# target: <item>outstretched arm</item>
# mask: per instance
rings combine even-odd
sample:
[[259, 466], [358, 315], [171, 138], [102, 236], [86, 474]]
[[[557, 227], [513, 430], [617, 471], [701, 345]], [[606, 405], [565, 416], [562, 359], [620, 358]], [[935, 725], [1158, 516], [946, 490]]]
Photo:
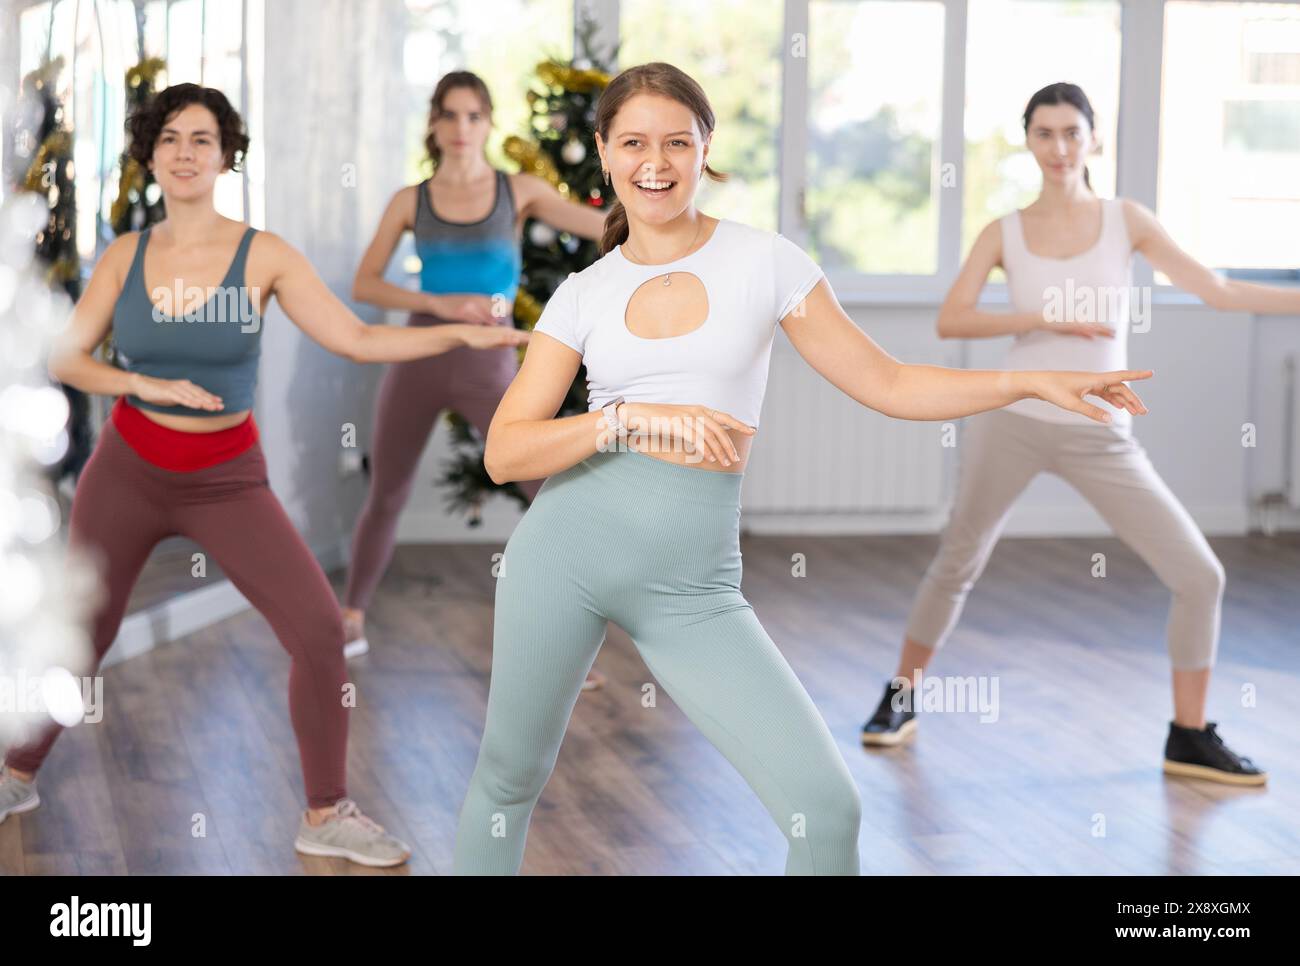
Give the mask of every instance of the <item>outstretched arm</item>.
[[263, 247], [258, 256], [268, 259], [272, 272], [272, 291], [291, 320], [311, 338], [327, 350], [356, 362], [364, 363], [405, 361], [439, 354], [461, 346], [484, 348], [517, 345], [528, 341], [528, 333], [509, 326], [484, 326], [454, 323], [430, 326], [406, 327], [365, 324], [328, 288], [304, 256], [281, 238], [269, 232], [259, 232], [252, 244]]
[[547, 181], [534, 175], [524, 175], [520, 183], [523, 195], [521, 207], [524, 216], [538, 219], [560, 230], [588, 239], [598, 239], [603, 231], [606, 211], [567, 198]]
[[1300, 289], [1254, 283], [1225, 278], [1202, 264], [1179, 247], [1168, 234], [1152, 212], [1139, 203], [1125, 198], [1124, 207], [1127, 227], [1135, 250], [1141, 252], [1154, 267], [1168, 276], [1174, 285], [1198, 297], [1210, 307], [1227, 311], [1240, 311], [1264, 314], [1300, 314]]
[[802, 357], [824, 378], [861, 404], [891, 417], [921, 420], [935, 420], [955, 418], [1001, 407], [1024, 398], [1039, 398], [1105, 423], [1110, 416], [1100, 408], [1082, 400], [1089, 393], [1138, 415], [1147, 409], [1123, 381], [1150, 377], [1150, 372], [1129, 371], [1104, 373], [1037, 371], [966, 370], [926, 365], [905, 365], [884, 351], [846, 315], [826, 280], [822, 279], [799, 306], [790, 311], [780, 323]]

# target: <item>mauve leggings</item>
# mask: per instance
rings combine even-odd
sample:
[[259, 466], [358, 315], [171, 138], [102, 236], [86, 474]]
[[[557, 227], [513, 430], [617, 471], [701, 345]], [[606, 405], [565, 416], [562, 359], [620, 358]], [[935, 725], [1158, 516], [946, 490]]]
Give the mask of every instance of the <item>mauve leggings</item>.
[[[370, 452], [370, 483], [368, 496], [354, 531], [345, 597], [346, 606], [365, 611], [393, 553], [399, 516], [410, 496], [420, 458], [439, 415], [445, 408], [457, 411], [486, 438], [490, 422], [501, 399], [518, 370], [516, 347], [483, 350], [461, 347], [432, 357], [389, 365], [381, 381], [374, 414]], [[445, 320], [419, 313], [410, 315], [408, 325], [445, 324]], [[517, 483], [530, 501], [534, 499], [544, 480]]]
[[[116, 636], [133, 586], [154, 545], [166, 537], [179, 534], [198, 542], [220, 565], [228, 578], [266, 618], [290, 656], [289, 705], [310, 807], [327, 807], [345, 796], [348, 717], [342, 690], [347, 678], [343, 653], [344, 633], [336, 598], [323, 571], [268, 486], [265, 460], [259, 444], [222, 463], [196, 471], [176, 472], [157, 467], [137, 454], [109, 420], [104, 426], [98, 443], [79, 480], [72, 506], [69, 543], [89, 551], [99, 561], [105, 595], [93, 621], [93, 674]], [[53, 723], [32, 743], [8, 750], [7, 764], [22, 771], [37, 772], [62, 729]]]

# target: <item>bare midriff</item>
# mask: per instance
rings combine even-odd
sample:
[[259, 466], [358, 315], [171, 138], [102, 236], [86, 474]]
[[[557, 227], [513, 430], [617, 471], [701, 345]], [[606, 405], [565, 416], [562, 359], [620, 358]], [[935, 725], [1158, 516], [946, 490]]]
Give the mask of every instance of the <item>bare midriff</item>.
[[139, 412], [155, 423], [177, 431], [195, 433], [209, 433], [231, 428], [240, 424], [250, 417], [251, 409], [208, 417], [185, 416], [166, 413], [159, 413], [137, 407]]

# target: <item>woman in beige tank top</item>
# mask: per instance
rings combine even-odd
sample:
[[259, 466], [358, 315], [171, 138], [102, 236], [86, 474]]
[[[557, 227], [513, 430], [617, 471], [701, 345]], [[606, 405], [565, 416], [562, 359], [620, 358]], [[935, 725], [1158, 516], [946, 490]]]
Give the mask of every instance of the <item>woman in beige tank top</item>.
[[[911, 697], [933, 657], [955, 625], [969, 591], [983, 570], [1014, 502], [1039, 472], [1053, 472], [1070, 482], [1173, 592], [1168, 631], [1175, 712], [1165, 747], [1165, 772], [1234, 784], [1264, 784], [1267, 773], [1225, 746], [1205, 717], [1206, 696], [1218, 638], [1224, 569], [1190, 516], [1157, 474], [1140, 443], [1130, 435], [1127, 413], [1112, 410], [1114, 423], [1103, 425], [1027, 401], [970, 417], [963, 440], [958, 490], [939, 551], [927, 571], [912, 608], [897, 669], [861, 736], [867, 746], [900, 744], [914, 734], [917, 720]], [[1006, 368], [1055, 369], [1126, 368], [1124, 344], [1134, 292], [1127, 280], [1132, 253], [1138, 252], [1176, 284], [1218, 310], [1300, 314], [1300, 291], [1221, 278], [1179, 248], [1147, 208], [1127, 199], [1098, 199], [1091, 189], [1084, 160], [1095, 144], [1092, 106], [1080, 88], [1060, 82], [1032, 96], [1023, 116], [1028, 146], [1043, 173], [1043, 188], [1033, 205], [989, 224], [980, 234], [940, 310], [936, 325], [944, 338], [1016, 337]], [[979, 310], [978, 297], [993, 267], [1006, 270], [1013, 312]]]

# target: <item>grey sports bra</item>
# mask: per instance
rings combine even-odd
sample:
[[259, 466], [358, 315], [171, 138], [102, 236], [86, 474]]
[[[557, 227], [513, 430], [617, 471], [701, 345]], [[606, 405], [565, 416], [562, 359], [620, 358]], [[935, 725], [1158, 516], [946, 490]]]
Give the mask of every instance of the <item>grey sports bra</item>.
[[187, 379], [221, 398], [225, 408], [213, 412], [181, 405], [154, 405], [129, 394], [126, 398], [131, 405], [155, 412], [196, 416], [217, 416], [252, 409], [260, 354], [261, 317], [258, 308], [261, 300], [250, 296], [245, 275], [248, 248], [256, 229], [249, 227], [243, 235], [234, 258], [220, 285], [214, 290], [180, 289], [177, 282], [170, 291], [147, 292], [144, 274], [144, 256], [152, 229], [141, 231], [133, 262], [113, 312], [113, 337], [119, 358], [125, 370], [163, 379]]

